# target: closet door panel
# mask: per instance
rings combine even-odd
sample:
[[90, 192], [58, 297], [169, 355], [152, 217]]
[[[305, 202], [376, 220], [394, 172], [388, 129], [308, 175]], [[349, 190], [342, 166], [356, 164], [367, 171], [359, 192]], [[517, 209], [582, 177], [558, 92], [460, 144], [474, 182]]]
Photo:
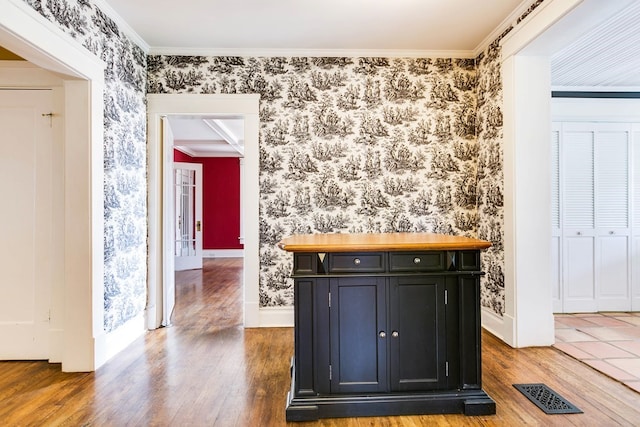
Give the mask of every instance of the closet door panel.
[[596, 262], [597, 272], [596, 286], [599, 311], [627, 311], [631, 309], [630, 286], [630, 270], [629, 183], [629, 171], [630, 125], [623, 123], [604, 123], [596, 125], [595, 144], [595, 179], [596, 191], [595, 206], [596, 210], [597, 258]]
[[560, 165], [561, 169], [562, 245], [562, 274], [563, 284], [562, 295], [564, 312], [584, 312], [595, 311], [596, 305], [595, 258], [595, 192], [594, 149], [595, 131], [589, 126], [579, 123], [574, 124], [563, 124], [562, 132]]
[[632, 311], [640, 311], [640, 124], [634, 124], [632, 130], [632, 151], [631, 158], [632, 160], [630, 169], [631, 173], [632, 191], [632, 207], [631, 211], [632, 235], [632, 297]]

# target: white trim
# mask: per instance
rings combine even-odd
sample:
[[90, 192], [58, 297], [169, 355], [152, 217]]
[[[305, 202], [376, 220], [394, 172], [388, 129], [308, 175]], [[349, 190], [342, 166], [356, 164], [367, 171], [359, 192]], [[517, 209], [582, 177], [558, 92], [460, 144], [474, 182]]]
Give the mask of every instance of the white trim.
[[22, 0], [0, 0], [0, 9], [2, 13], [0, 17], [0, 31], [2, 35], [0, 39], [2, 46], [31, 62], [45, 69], [81, 78], [104, 80], [104, 71], [105, 64], [89, 52], [70, 36], [63, 32], [55, 25], [37, 13]]
[[106, 362], [118, 353], [123, 350], [146, 332], [144, 315], [141, 314], [131, 319], [111, 333], [102, 335], [96, 339], [96, 353], [97, 357], [96, 364], [100, 366]]
[[539, 37], [561, 18], [567, 14], [580, 4], [584, 0], [558, 0], [554, 1], [546, 0], [529, 15], [525, 21], [515, 27], [512, 31], [507, 34], [501, 42], [502, 50], [502, 59], [504, 60], [518, 53]]
[[[64, 111], [65, 204], [64, 257], [64, 341], [61, 358], [63, 371], [91, 371], [96, 369], [103, 358], [96, 346], [95, 338], [104, 336], [103, 231], [104, 214], [103, 199], [103, 113], [104, 63], [90, 53], [79, 44], [20, 0], [0, 0], [0, 44], [29, 61], [43, 68], [63, 74], [65, 98]], [[65, 76], [76, 77], [69, 80]]]
[[499, 316], [491, 310], [485, 307], [481, 307], [481, 319], [482, 327], [498, 338], [504, 341], [503, 329], [504, 331], [504, 318]]
[[486, 50], [489, 46], [492, 43], [500, 37], [504, 31], [506, 31], [510, 26], [514, 26], [518, 18], [530, 7], [531, 3], [530, 1], [524, 1], [513, 11], [483, 40], [482, 40], [474, 50], [474, 57], [476, 57]]
[[397, 50], [375, 49], [260, 49], [238, 48], [204, 48], [182, 47], [150, 47], [148, 55], [176, 55], [199, 56], [230, 56], [253, 57], [347, 57], [351, 58], [366, 57], [411, 58], [475, 58], [474, 50]]
[[291, 306], [284, 306], [282, 307], [264, 307], [259, 309], [260, 323], [261, 327], [294, 327], [294, 308]]
[[203, 251], [203, 257], [206, 258], [244, 258], [244, 249], [208, 249]]
[[259, 189], [258, 175], [259, 165], [258, 140], [259, 120], [259, 95], [247, 94], [239, 95], [171, 94], [149, 94], [147, 98], [149, 155], [148, 177], [149, 181], [149, 252], [148, 289], [147, 326], [151, 329], [158, 327], [158, 322], [162, 317], [162, 290], [163, 282], [173, 280], [173, 272], [166, 269], [173, 255], [170, 247], [163, 251], [162, 239], [164, 222], [168, 220], [162, 201], [163, 187], [163, 170], [169, 170], [172, 160], [172, 147], [162, 147], [160, 121], [162, 115], [230, 115], [243, 117], [245, 125], [245, 179], [243, 183], [243, 220], [245, 236], [244, 251], [244, 323], [246, 327], [260, 326], [259, 305]]
[[[550, 287], [552, 270], [551, 265], [550, 170], [551, 166], [550, 153], [551, 118], [550, 97], [550, 65], [549, 54], [544, 54], [544, 45], [538, 38], [582, 2], [578, 0], [547, 1], [504, 38], [502, 47], [503, 111], [504, 185], [504, 196], [505, 310], [501, 334], [506, 342], [515, 347], [550, 345], [555, 342], [552, 296]], [[531, 51], [529, 45], [535, 41], [535, 52]]]
[[150, 48], [148, 44], [109, 4], [104, 0], [93, 0], [93, 3], [104, 13], [115, 22], [118, 27], [132, 42], [140, 47], [145, 53], [149, 52]]
[[552, 117], [553, 121], [623, 122], [640, 122], [640, 99], [603, 99], [597, 98], [589, 99], [567, 98], [552, 98]]
[[552, 86], [552, 91], [582, 92], [640, 92], [640, 86]]

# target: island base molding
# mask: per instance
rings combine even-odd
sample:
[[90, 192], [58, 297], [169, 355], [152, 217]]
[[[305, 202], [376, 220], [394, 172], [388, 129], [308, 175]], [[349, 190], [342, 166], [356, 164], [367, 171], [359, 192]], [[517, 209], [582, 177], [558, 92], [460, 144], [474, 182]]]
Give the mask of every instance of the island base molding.
[[[481, 389], [469, 390], [416, 393], [404, 394], [364, 395], [342, 395], [295, 397], [293, 391], [287, 393], [286, 422], [303, 421], [313, 421], [323, 418], [336, 418], [353, 417], [443, 414], [463, 414], [469, 416], [492, 415], [496, 413], [496, 405], [492, 398]], [[292, 381], [292, 391], [296, 388]]]

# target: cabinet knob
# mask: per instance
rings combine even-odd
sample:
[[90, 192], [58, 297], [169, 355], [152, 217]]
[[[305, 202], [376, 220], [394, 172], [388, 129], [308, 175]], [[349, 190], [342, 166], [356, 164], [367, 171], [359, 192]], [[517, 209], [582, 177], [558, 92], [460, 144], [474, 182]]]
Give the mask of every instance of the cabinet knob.
[[609, 232], [610, 235], [614, 235], [616, 233], [613, 231], [614, 230], [610, 231]]
[[386, 332], [384, 331], [380, 331], [379, 333], [379, 337], [381, 338], [385, 338], [386, 336]]
[[579, 236], [582, 235], [582, 232], [578, 231], [576, 234]]
[[392, 333], [392, 337], [397, 338], [399, 335], [398, 331], [393, 331]]
[[359, 265], [361, 262], [362, 261], [358, 258], [355, 258], [353, 262], [354, 262], [355, 265]]
[[416, 256], [413, 260], [414, 264], [420, 264], [421, 260], [421, 258], [417, 257]]

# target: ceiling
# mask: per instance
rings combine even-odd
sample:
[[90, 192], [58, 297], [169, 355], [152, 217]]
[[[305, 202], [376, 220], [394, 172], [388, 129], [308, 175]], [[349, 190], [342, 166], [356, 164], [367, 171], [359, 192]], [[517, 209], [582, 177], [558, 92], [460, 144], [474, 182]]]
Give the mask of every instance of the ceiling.
[[175, 148], [193, 157], [244, 157], [244, 120], [240, 118], [197, 116], [173, 115], [167, 117], [173, 135]]
[[[292, 50], [338, 50], [455, 51], [469, 54], [521, 5], [523, 0], [270, 0], [189, 0], [178, 2], [174, 0], [102, 0], [107, 2], [152, 49], [184, 53], [186, 49], [210, 49], [239, 51]], [[524, 0], [528, 6], [532, 0]]]

